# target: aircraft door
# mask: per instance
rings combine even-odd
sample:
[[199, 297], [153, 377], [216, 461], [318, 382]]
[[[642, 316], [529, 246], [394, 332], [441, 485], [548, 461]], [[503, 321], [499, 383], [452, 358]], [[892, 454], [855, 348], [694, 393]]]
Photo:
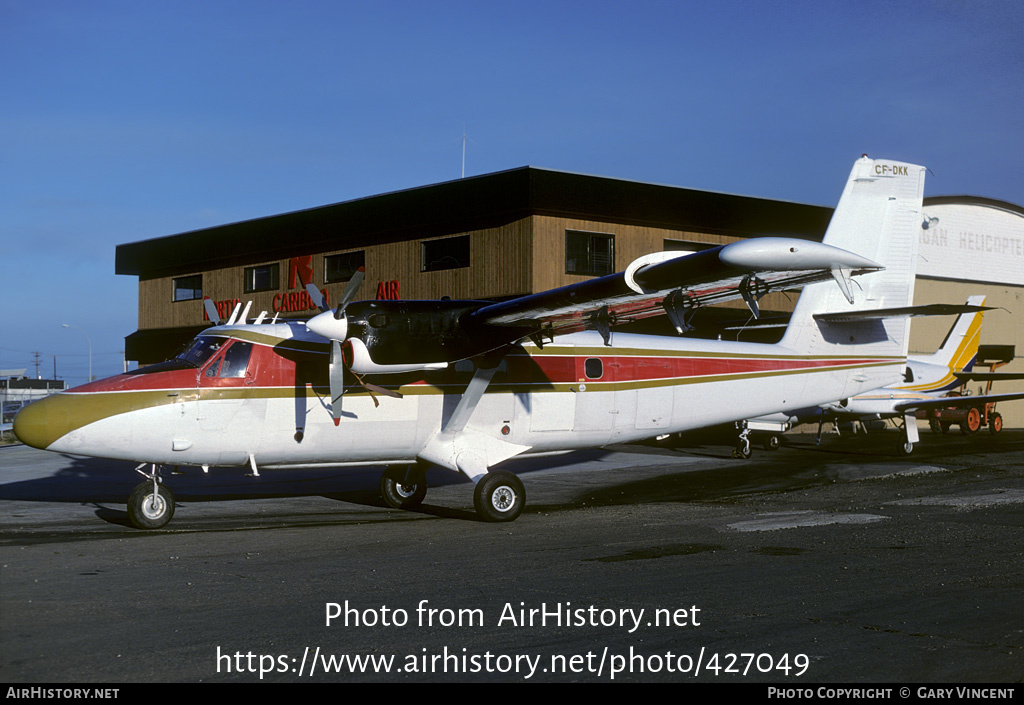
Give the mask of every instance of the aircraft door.
[[265, 414], [266, 400], [254, 395], [255, 385], [254, 370], [249, 370], [254, 344], [244, 341], [232, 340], [200, 370], [198, 381], [199, 400], [196, 405], [198, 425], [202, 431], [225, 432], [222, 440], [227, 451], [228, 447], [248, 451], [256, 446], [248, 440], [250, 436], [258, 437]]
[[618, 411], [615, 386], [619, 364], [615, 357], [581, 356], [576, 359], [577, 383], [575, 387], [577, 399], [574, 423], [574, 431], [610, 431], [615, 427]]

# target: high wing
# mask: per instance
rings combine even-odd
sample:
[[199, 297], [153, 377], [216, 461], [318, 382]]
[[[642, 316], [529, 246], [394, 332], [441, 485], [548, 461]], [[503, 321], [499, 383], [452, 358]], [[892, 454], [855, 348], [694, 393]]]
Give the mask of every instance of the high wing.
[[[431, 369], [499, 349], [530, 337], [538, 346], [558, 335], [591, 329], [599, 331], [609, 346], [611, 326], [665, 313], [681, 334], [689, 328], [688, 317], [696, 307], [742, 298], [757, 316], [757, 301], [770, 290], [790, 289], [833, 278], [851, 303], [850, 276], [885, 269], [880, 264], [852, 252], [822, 243], [786, 238], [767, 237], [736, 242], [693, 254], [666, 252], [650, 254], [633, 261], [625, 271], [502, 302], [468, 301], [354, 301], [333, 311], [327, 309], [307, 322], [307, 330], [332, 341], [332, 351], [344, 343], [351, 359], [350, 370], [359, 374]], [[347, 289], [343, 302], [354, 296], [354, 290]]]
[[848, 277], [882, 269], [881, 265], [859, 255], [825, 244], [787, 238], [770, 237], [732, 243], [692, 254], [671, 252], [655, 253], [635, 260], [625, 271], [543, 292], [485, 306], [473, 312], [469, 318], [475, 324], [535, 329], [543, 338], [595, 327], [609, 344], [610, 326], [666, 313], [679, 333], [689, 329], [687, 318], [698, 307], [743, 298], [756, 318], [759, 314], [757, 301], [769, 291], [801, 287], [833, 277], [850, 300]]

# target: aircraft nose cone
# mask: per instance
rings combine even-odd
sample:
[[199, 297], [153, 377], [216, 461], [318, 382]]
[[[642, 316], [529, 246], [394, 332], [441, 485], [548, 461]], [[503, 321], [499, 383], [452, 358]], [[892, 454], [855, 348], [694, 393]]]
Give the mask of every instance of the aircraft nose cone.
[[57, 396], [51, 396], [32, 403], [21, 409], [15, 417], [13, 428], [15, 434], [20, 441], [30, 446], [41, 449], [46, 449], [62, 435], [66, 432], [66, 407]]

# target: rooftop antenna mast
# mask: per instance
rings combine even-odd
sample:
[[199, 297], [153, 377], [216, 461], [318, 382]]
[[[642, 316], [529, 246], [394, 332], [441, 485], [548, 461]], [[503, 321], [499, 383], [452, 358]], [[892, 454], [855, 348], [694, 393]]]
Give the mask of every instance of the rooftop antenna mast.
[[462, 137], [462, 163], [461, 178], [465, 178], [465, 160], [466, 148], [467, 136], [464, 124], [464, 129]]

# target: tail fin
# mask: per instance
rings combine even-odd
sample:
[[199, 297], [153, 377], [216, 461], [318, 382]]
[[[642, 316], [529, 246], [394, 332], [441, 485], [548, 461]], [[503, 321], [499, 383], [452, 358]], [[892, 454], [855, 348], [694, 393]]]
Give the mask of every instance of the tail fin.
[[[979, 311], [974, 313], [963, 313], [958, 316], [938, 350], [930, 356], [914, 356], [925, 363], [947, 367], [952, 371], [972, 371], [978, 351], [983, 312]], [[967, 305], [982, 306], [986, 297], [982, 294], [967, 298]]]
[[[867, 274], [849, 282], [847, 272], [833, 271], [839, 286], [832, 282], [815, 283], [802, 291], [781, 345], [803, 354], [905, 358], [908, 350], [909, 319], [901, 317], [838, 322], [815, 319], [814, 315], [907, 306], [912, 304], [924, 183], [924, 167], [896, 162], [870, 159], [864, 156], [855, 163], [822, 242], [866, 257], [883, 265], [884, 270]], [[881, 368], [881, 376], [893, 377], [892, 364]], [[898, 380], [898, 376], [878, 386]]]

